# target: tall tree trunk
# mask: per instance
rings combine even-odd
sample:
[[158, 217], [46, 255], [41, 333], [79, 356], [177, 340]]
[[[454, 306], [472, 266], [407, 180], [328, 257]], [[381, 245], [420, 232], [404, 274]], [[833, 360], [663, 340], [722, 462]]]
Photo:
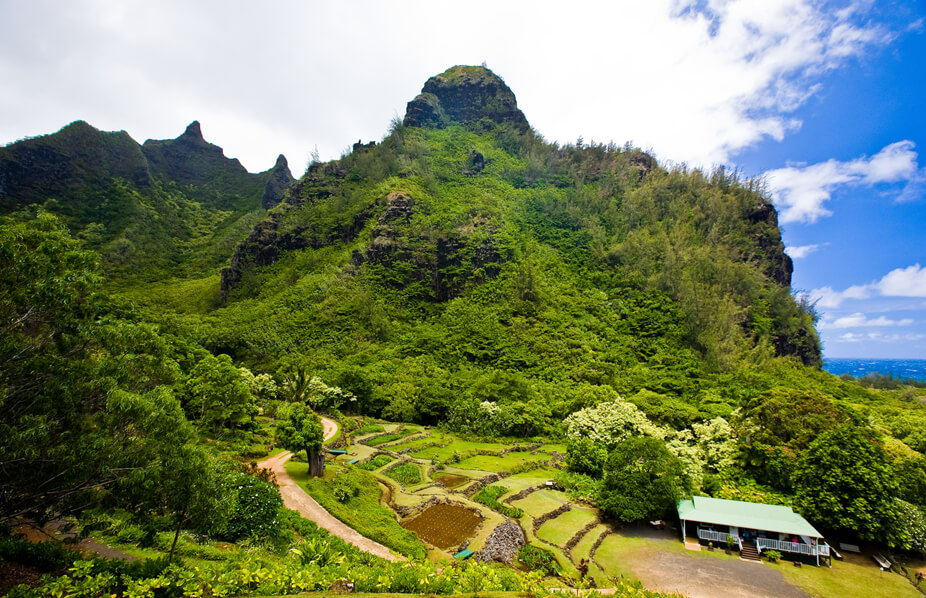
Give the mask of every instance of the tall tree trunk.
[[169, 555], [169, 559], [168, 564], [171, 564], [175, 554], [175, 551], [181, 529], [183, 523], [185, 518], [185, 513], [181, 512], [178, 517], [178, 521]]
[[324, 473], [325, 463], [325, 456], [321, 449], [316, 449], [306, 448], [309, 472], [311, 477], [322, 477]]

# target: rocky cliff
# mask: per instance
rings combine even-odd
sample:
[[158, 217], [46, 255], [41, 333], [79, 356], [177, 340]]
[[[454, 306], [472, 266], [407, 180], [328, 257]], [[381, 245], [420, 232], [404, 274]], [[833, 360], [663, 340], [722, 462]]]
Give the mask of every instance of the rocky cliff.
[[483, 119], [498, 124], [507, 123], [523, 131], [529, 127], [527, 119], [518, 107], [515, 96], [502, 79], [485, 67], [455, 66], [440, 74], [429, 79], [418, 96], [408, 103], [404, 122], [405, 126], [424, 127], [442, 127], [452, 123], [473, 124]]

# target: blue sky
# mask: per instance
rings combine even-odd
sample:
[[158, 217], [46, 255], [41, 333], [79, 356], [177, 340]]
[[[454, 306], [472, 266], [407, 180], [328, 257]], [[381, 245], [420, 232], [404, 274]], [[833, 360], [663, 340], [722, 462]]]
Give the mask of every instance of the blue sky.
[[[781, 141], [767, 140], [732, 157], [746, 175], [767, 174], [781, 216], [784, 239], [795, 261], [792, 288], [808, 293], [816, 302], [826, 357], [926, 358], [926, 198], [926, 160], [920, 157], [926, 144], [926, 112], [922, 109], [926, 90], [926, 38], [920, 21], [924, 16], [923, 4], [909, 6], [909, 17], [890, 23], [895, 39], [852, 60], [818, 79], [819, 90], [792, 115], [802, 123], [800, 128]], [[827, 198], [821, 204], [811, 199], [795, 204], [796, 211], [789, 217], [784, 183], [768, 172], [777, 170], [792, 179], [804, 174], [804, 194]], [[871, 175], [873, 155], [890, 158], [881, 177]]]
[[356, 0], [351, 2], [280, 0], [260, 4], [241, 0], [70, 0], [0, 1], [0, 143], [54, 131], [79, 118], [103, 130], [127, 130], [137, 141], [177, 137], [192, 120], [200, 120], [205, 137], [254, 172], [268, 169], [282, 152], [298, 177], [315, 147], [324, 159], [335, 158], [357, 140], [379, 140], [428, 78], [455, 64], [486, 64], [509, 83], [532, 126], [550, 141], [629, 141], [651, 151], [664, 163], [735, 167], [746, 176], [764, 176], [780, 214], [786, 245], [795, 262], [793, 286], [816, 299], [826, 357], [926, 357], [926, 213], [926, 115], [926, 4], [921, 0], [892, 1], [744, 0], [557, 1], [531, 0], [446, 2]]

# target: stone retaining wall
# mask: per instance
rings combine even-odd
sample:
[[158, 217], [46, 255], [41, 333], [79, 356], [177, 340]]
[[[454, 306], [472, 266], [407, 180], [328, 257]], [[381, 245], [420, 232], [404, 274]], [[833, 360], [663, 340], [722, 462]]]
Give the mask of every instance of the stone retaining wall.
[[597, 518], [585, 526], [574, 535], [566, 544], [563, 548], [565, 555], [572, 560], [571, 551], [582, 538], [595, 527], [601, 523], [601, 518]]
[[542, 524], [551, 519], [553, 519], [564, 513], [569, 512], [572, 508], [572, 504], [568, 502], [559, 507], [534, 519], [532, 529], [535, 535]]

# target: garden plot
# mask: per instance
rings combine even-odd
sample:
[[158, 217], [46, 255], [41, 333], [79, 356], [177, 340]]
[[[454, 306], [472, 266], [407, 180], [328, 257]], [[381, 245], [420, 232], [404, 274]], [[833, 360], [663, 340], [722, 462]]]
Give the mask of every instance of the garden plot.
[[482, 455], [476, 455], [454, 464], [458, 467], [464, 469], [475, 469], [493, 472], [507, 472], [525, 463], [534, 461], [546, 461], [551, 458], [549, 455], [541, 453], [535, 454], [517, 451], [508, 453], [502, 456]]
[[597, 513], [589, 509], [573, 507], [571, 510], [543, 523], [536, 533], [538, 538], [556, 546], [564, 547], [571, 538], [580, 530], [598, 518]]
[[534, 492], [522, 499], [512, 502], [511, 504], [524, 510], [525, 514], [533, 518], [539, 517], [560, 507], [569, 501], [568, 495], [561, 491], [545, 489], [541, 489]]
[[435, 458], [443, 462], [445, 462], [452, 457], [454, 453], [461, 454], [473, 450], [484, 450], [498, 452], [511, 447], [510, 445], [492, 442], [484, 442], [470, 441], [459, 439], [448, 435], [441, 438], [452, 440], [448, 445], [437, 447], [427, 447], [410, 455], [416, 458], [431, 460]]
[[402, 526], [415, 532], [425, 541], [439, 548], [446, 549], [458, 546], [472, 537], [483, 520], [480, 512], [459, 503], [443, 503], [430, 506], [417, 516], [402, 522]]

